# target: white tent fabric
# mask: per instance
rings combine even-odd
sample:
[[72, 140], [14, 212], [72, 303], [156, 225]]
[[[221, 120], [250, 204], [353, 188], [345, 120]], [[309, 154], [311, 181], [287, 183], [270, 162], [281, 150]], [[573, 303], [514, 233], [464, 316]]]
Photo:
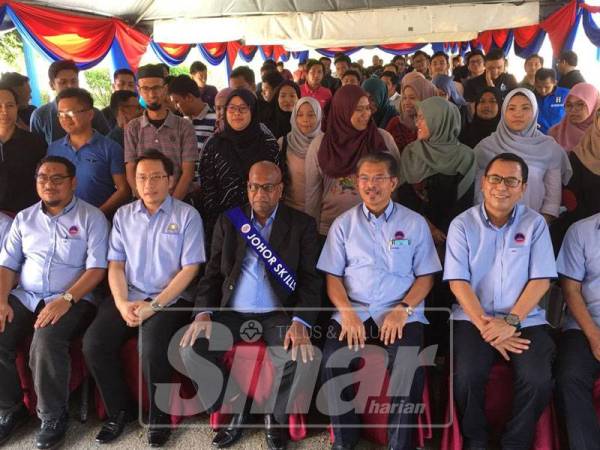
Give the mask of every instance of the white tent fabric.
[[479, 31], [494, 29], [519, 27], [539, 23], [539, 4], [536, 0], [518, 4], [510, 3], [464, 3], [460, 4], [344, 11], [322, 11], [311, 13], [295, 13], [237, 16], [210, 18], [158, 20], [154, 22], [154, 39], [158, 42], [180, 43], [215, 42], [242, 40], [248, 45], [264, 45], [271, 44], [282, 45], [291, 50], [295, 49], [392, 44], [401, 42], [420, 43], [450, 41], [463, 41], [475, 38]]

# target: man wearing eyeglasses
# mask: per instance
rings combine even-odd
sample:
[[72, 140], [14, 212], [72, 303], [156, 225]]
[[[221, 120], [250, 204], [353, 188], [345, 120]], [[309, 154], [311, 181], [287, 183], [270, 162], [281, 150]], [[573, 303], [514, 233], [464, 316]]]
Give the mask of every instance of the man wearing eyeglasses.
[[[59, 122], [57, 114], [58, 110], [57, 100], [53, 100], [45, 105], [39, 107], [31, 114], [30, 125], [31, 131], [40, 135], [49, 145], [53, 142], [65, 136], [66, 133]], [[58, 95], [62, 91], [68, 88], [79, 87], [79, 82], [78, 77], [79, 69], [72, 60], [60, 60], [52, 63], [48, 70], [48, 75], [51, 89]], [[95, 130], [104, 135], [110, 131], [109, 125], [100, 110], [93, 108], [93, 116], [92, 125]]]
[[[350, 450], [357, 444], [360, 434], [358, 414], [364, 413], [366, 405], [357, 403], [349, 411], [345, 406], [352, 403], [355, 393], [352, 385], [348, 386], [348, 375], [357, 368], [351, 363], [344, 367], [339, 361], [353, 361], [356, 352], [367, 344], [383, 348], [387, 355], [387, 368], [392, 376], [389, 391], [395, 393], [390, 400], [388, 422], [388, 449], [413, 448], [411, 426], [416, 426], [417, 414], [403, 414], [401, 404], [421, 405], [424, 382], [423, 367], [406, 374], [398, 372], [394, 368], [413, 367], [415, 362], [395, 357], [406, 348], [420, 349], [426, 320], [424, 313], [424, 300], [433, 286], [433, 275], [442, 269], [427, 222], [422, 216], [391, 200], [391, 196], [398, 184], [396, 159], [386, 153], [377, 153], [362, 158], [357, 165], [358, 190], [363, 202], [338, 217], [330, 228], [317, 268], [326, 273], [327, 293], [336, 309], [328, 326], [323, 354], [322, 380], [329, 410], [321, 412], [330, 416], [334, 435], [333, 450]], [[410, 394], [399, 392], [400, 386], [408, 382]], [[380, 372], [373, 381], [382, 382], [386, 374]]]
[[174, 169], [171, 160], [157, 150], [145, 152], [135, 162], [136, 186], [140, 199], [120, 208], [115, 215], [110, 236], [108, 256], [109, 263], [108, 278], [113, 300], [108, 299], [100, 304], [98, 314], [84, 337], [83, 350], [87, 365], [95, 379], [108, 413], [108, 418], [95, 440], [101, 444], [113, 441], [121, 434], [127, 422], [136, 418], [136, 408], [128, 387], [122, 376], [123, 370], [120, 355], [121, 346], [130, 338], [139, 334], [140, 359], [150, 403], [148, 441], [151, 446], [159, 447], [165, 444], [170, 434], [170, 411], [161, 409], [165, 402], [156, 397], [157, 385], [170, 382], [172, 371], [168, 355], [170, 339], [190, 318], [189, 310], [180, 311], [173, 308], [192, 307], [190, 283], [198, 273], [199, 267], [205, 260], [203, 227], [199, 213], [193, 207], [169, 196], [169, 189], [172, 185]]
[[107, 259], [108, 222], [99, 210], [74, 196], [76, 188], [75, 166], [65, 158], [49, 156], [41, 161], [36, 171], [37, 192], [41, 201], [17, 214], [0, 255], [0, 444], [9, 439], [15, 429], [28, 419], [15, 361], [17, 346], [33, 333], [28, 355], [37, 399], [37, 413], [42, 426], [36, 438], [36, 447], [42, 449], [51, 448], [62, 440], [68, 428], [68, 401], [70, 366], [69, 343], [83, 333], [95, 315], [96, 309], [92, 291], [106, 275]]
[[550, 400], [554, 383], [551, 368], [555, 348], [543, 310], [537, 304], [550, 286], [550, 280], [557, 277], [553, 248], [545, 220], [539, 213], [519, 203], [527, 187], [528, 168], [523, 159], [513, 153], [502, 153], [493, 158], [486, 167], [481, 183], [484, 202], [469, 209], [452, 221], [447, 237], [444, 276], [457, 300], [452, 313], [454, 336], [454, 397], [466, 449], [488, 448], [488, 429], [485, 413], [485, 388], [492, 365], [501, 357], [512, 363], [514, 393], [512, 414], [502, 438], [502, 448], [531, 448], [537, 422]]
[[166, 107], [167, 93], [164, 71], [160, 65], [147, 65], [139, 68], [137, 75], [138, 90], [146, 105], [146, 109], [141, 117], [131, 120], [125, 128], [125, 158], [127, 179], [132, 190], [136, 194], [135, 167], [135, 159], [143, 154], [146, 150], [156, 149], [163, 153], [173, 162], [175, 183], [171, 188], [170, 192], [173, 197], [180, 200], [186, 199], [192, 188], [195, 166], [198, 156], [196, 136], [193, 126], [187, 119], [175, 115]]
[[211, 412], [219, 410], [222, 405], [230, 405], [234, 413], [229, 424], [222, 428], [213, 439], [213, 446], [223, 448], [234, 444], [242, 436], [242, 428], [251, 409], [251, 403], [232, 377], [228, 378], [222, 367], [221, 357], [238, 341], [256, 342], [261, 337], [267, 346], [270, 359], [275, 369], [273, 390], [264, 405], [252, 405], [265, 414], [266, 443], [270, 450], [285, 449], [287, 442], [288, 400], [293, 399], [294, 386], [302, 386], [306, 376], [316, 377], [318, 366], [309, 335], [310, 328], [315, 322], [320, 301], [320, 278], [315, 269], [318, 252], [317, 230], [314, 219], [280, 202], [283, 191], [282, 173], [276, 164], [262, 160], [250, 168], [247, 191], [250, 206], [229, 210], [219, 218], [214, 229], [210, 259], [204, 276], [199, 282], [195, 305], [198, 313], [181, 341], [181, 353], [188, 375], [196, 381], [203, 409]]
[[123, 150], [117, 143], [93, 129], [93, 98], [86, 90], [79, 88], [67, 88], [57, 95], [58, 117], [61, 125], [68, 135], [52, 143], [48, 149], [48, 155], [65, 157], [77, 167], [78, 181], [75, 194], [79, 198], [99, 208], [107, 217], [111, 217], [117, 209], [129, 199], [130, 192], [125, 175], [125, 169], [123, 159]]

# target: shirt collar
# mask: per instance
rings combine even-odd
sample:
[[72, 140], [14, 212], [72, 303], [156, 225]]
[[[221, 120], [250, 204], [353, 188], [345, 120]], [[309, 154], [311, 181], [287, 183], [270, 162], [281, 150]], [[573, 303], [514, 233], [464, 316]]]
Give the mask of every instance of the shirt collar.
[[[395, 208], [394, 202], [390, 200], [383, 214], [384, 217], [386, 222], [388, 221], [393, 212], [394, 212]], [[362, 209], [363, 213], [368, 221], [372, 221], [370, 220], [378, 217], [371, 213], [363, 202], [362, 205]]]
[[[490, 226], [497, 229], [498, 227], [495, 226], [490, 220], [484, 205], [485, 201], [480, 204], [480, 210], [483, 217], [488, 226]], [[503, 227], [508, 225], [508, 226], [512, 225], [516, 217], [518, 210], [520, 206], [518, 203], [513, 209], [509, 218], [507, 222]]]
[[[171, 211], [173, 205], [173, 201], [172, 196], [168, 195], [161, 205], [158, 207], [157, 213], [161, 211], [168, 215]], [[148, 211], [141, 199], [140, 198], [134, 208], [134, 213], [144, 213], [148, 214]]]
[[262, 228], [266, 227], [272, 224], [276, 215], [278, 209], [278, 205], [277, 205], [272, 213], [267, 219], [264, 226], [260, 225], [260, 224], [256, 219], [255, 221], [254, 212], [252, 208], [251, 209], [251, 216], [250, 218], [253, 224], [256, 225], [260, 226]]
[[[167, 110], [167, 115], [162, 125], [171, 128], [175, 128], [175, 124], [176, 120], [175, 116], [171, 111]], [[151, 126], [151, 124], [148, 117], [148, 113], [146, 109], [141, 117], [141, 125], [142, 127]]]
[[[95, 130], [94, 129], [92, 135], [89, 141], [84, 145], [92, 145], [96, 143], [96, 142], [99, 138], [99, 133]], [[70, 135], [68, 134], [61, 138], [62, 140], [63, 145], [64, 145], [70, 148], [74, 148], [73, 147], [70, 142]]]
[[197, 115], [193, 117], [188, 117], [189, 120], [203, 120], [210, 111], [210, 105], [207, 103], [205, 103], [205, 105], [201, 112]]
[[71, 200], [63, 209], [60, 213], [54, 216], [50, 216], [45, 212], [43, 201], [39, 201], [39, 207], [40, 211], [50, 219], [59, 217], [64, 215], [68, 213], [76, 206], [77, 202], [77, 197], [73, 196]]

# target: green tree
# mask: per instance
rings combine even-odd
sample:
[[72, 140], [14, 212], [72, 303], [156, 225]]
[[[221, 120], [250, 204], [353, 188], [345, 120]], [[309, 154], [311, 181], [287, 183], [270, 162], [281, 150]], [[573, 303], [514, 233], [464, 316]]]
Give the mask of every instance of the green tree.
[[22, 72], [22, 65], [24, 60], [23, 51], [23, 43], [16, 29], [15, 29], [3, 34], [0, 38], [0, 59], [16, 70]]
[[94, 106], [100, 109], [109, 106], [111, 94], [111, 80], [108, 69], [99, 69], [92, 69], [84, 71], [84, 76], [89, 90], [94, 100]]

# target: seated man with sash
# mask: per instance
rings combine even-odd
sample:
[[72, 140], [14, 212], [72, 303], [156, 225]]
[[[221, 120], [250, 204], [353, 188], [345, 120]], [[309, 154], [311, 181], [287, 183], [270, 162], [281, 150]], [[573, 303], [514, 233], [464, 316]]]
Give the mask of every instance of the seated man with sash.
[[[211, 254], [204, 277], [200, 280], [195, 303], [198, 313], [181, 341], [181, 353], [188, 375], [196, 382], [202, 407], [209, 412], [219, 410], [222, 405], [234, 411], [230, 424], [219, 431], [213, 440], [213, 446], [220, 448], [230, 446], [240, 438], [248, 413], [256, 411], [258, 404], [250, 412], [250, 404], [232, 376], [228, 381], [220, 358], [239, 341], [254, 342], [262, 338], [268, 347], [268, 354], [275, 370], [274, 382], [270, 398], [262, 405], [265, 416], [266, 441], [269, 449], [284, 449], [287, 442], [287, 430], [288, 400], [293, 401], [292, 386], [300, 386], [298, 373], [310, 374], [316, 379], [318, 369], [309, 337], [309, 331], [316, 318], [316, 309], [320, 304], [320, 278], [315, 268], [319, 250], [315, 220], [305, 214], [280, 203], [283, 191], [281, 170], [272, 162], [262, 161], [254, 164], [249, 171], [248, 194], [250, 206], [234, 208], [224, 213], [217, 221], [212, 239]], [[295, 362], [299, 355], [303, 363]]]

